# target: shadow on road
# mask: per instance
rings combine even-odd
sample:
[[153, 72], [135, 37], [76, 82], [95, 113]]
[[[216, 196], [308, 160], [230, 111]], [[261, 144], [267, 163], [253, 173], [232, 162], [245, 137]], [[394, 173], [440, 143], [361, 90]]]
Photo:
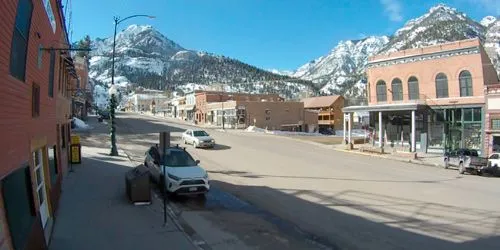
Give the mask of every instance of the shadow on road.
[[226, 145], [219, 144], [215, 144], [213, 148], [206, 148], [206, 150], [216, 150], [214, 151], [221, 150], [227, 150], [231, 149], [231, 147]]
[[[201, 205], [211, 210], [218, 206], [225, 209], [258, 213], [262, 217], [274, 223], [282, 230], [286, 231], [296, 225], [311, 238], [334, 249], [499, 249], [500, 243], [500, 216], [499, 212], [476, 209], [464, 208], [395, 197], [351, 190], [333, 195], [325, 195], [313, 190], [302, 190], [276, 189], [264, 186], [240, 186], [221, 181], [213, 180], [211, 187], [224, 190], [229, 190], [239, 197], [247, 197], [248, 202], [241, 202], [236, 205], [232, 199], [226, 199], [224, 194], [214, 193], [207, 195], [207, 200]], [[196, 203], [188, 200], [185, 204], [196, 207]], [[257, 210], [250, 204], [263, 204]], [[266, 211], [281, 211], [277, 216]], [[310, 203], [306, 198], [318, 200]], [[363, 218], [352, 214], [363, 214]]]
[[251, 172], [241, 171], [233, 171], [229, 170], [229, 171], [223, 170], [225, 171], [208, 171], [209, 173], [229, 175], [230, 176], [234, 176], [248, 178], [273, 178], [306, 179], [329, 180], [349, 181], [360, 182], [369, 182], [392, 183], [438, 183], [448, 181], [452, 181], [457, 180], [463, 178], [462, 176], [458, 176], [453, 178], [440, 179], [432, 180], [394, 180], [372, 179], [346, 178], [344, 177], [334, 177], [312, 176], [296, 176], [276, 175], [272, 175], [252, 174]]

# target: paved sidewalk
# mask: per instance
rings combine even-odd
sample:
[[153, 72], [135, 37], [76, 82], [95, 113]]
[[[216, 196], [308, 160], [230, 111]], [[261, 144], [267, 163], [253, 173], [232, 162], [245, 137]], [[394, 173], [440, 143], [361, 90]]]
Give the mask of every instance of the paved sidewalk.
[[349, 150], [346, 149], [346, 145], [341, 144], [339, 145], [334, 145], [333, 148], [335, 150], [344, 152], [370, 156], [374, 157], [383, 158], [400, 161], [417, 164], [417, 165], [421, 165], [439, 167], [444, 167], [443, 156], [438, 154], [433, 154], [417, 153], [417, 159], [412, 159], [400, 157], [390, 153], [382, 154], [370, 153], [366, 152], [362, 152], [357, 149]]
[[86, 250], [90, 249], [99, 250], [118, 249], [122, 250], [143, 249], [197, 249], [181, 230], [177, 228], [169, 217], [169, 222], [165, 227], [163, 223], [162, 204], [155, 202], [149, 206], [134, 206], [128, 202], [125, 192], [125, 173], [130, 170], [133, 166], [123, 152], [117, 157], [108, 157], [109, 148], [87, 147], [82, 147], [82, 164], [74, 165], [74, 172], [70, 172], [64, 177], [62, 194], [49, 249], [54, 250]]

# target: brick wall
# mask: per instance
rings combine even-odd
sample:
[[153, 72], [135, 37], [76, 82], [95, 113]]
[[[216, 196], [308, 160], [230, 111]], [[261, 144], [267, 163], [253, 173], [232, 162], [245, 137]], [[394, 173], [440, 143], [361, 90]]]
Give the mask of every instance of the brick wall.
[[[57, 139], [56, 128], [57, 118], [69, 114], [69, 101], [67, 97], [58, 100], [59, 65], [60, 61], [59, 52], [56, 52], [54, 83], [54, 96], [49, 98], [49, 81], [50, 51], [40, 51], [40, 48], [60, 48], [64, 46], [64, 39], [65, 35], [61, 25], [63, 25], [56, 0], [50, 0], [56, 21], [57, 28], [54, 34], [42, 1], [32, 1], [33, 7], [28, 42], [25, 77], [24, 82], [10, 75], [10, 54], [15, 18], [17, 10], [17, 0], [3, 1], [0, 10], [0, 81], [2, 85], [0, 92], [0, 112], [2, 116], [0, 120], [0, 137], [4, 143], [0, 143], [0, 158], [2, 162], [0, 169], [0, 180], [26, 162], [31, 163], [32, 142], [42, 139], [50, 146], [58, 144]], [[40, 88], [40, 116], [32, 118], [32, 86], [35, 82]], [[38, 239], [28, 243], [28, 247], [40, 249], [38, 238], [41, 228], [41, 224], [35, 224], [34, 227], [40, 227], [40, 230], [35, 229], [29, 239]], [[10, 244], [10, 237], [7, 230], [3, 230], [0, 234], [0, 249], [6, 244]], [[5, 222], [2, 200], [0, 208], [0, 222]], [[70, 122], [65, 118], [64, 123]], [[55, 108], [62, 106], [61, 110]], [[65, 166], [64, 162], [60, 165]], [[57, 114], [61, 112], [66, 114]]]
[[[481, 53], [459, 55], [405, 63], [374, 67], [367, 70], [369, 85], [369, 101], [370, 105], [377, 104], [376, 85], [379, 80], [385, 81], [387, 90], [387, 103], [392, 103], [391, 84], [394, 78], [398, 78], [402, 80], [403, 94], [403, 101], [409, 100], [408, 87], [408, 79], [412, 76], [418, 78], [420, 99], [432, 99], [436, 98], [436, 94], [435, 79], [437, 74], [442, 73], [446, 74], [448, 81], [448, 90], [450, 98], [457, 98], [459, 104], [466, 103], [470, 103], [469, 97], [460, 97], [459, 78], [460, 71], [467, 70], [472, 74], [473, 92], [473, 96], [482, 97], [485, 81], [491, 81], [495, 78], [489, 70], [492, 66], [490, 61], [486, 54], [480, 45], [479, 41], [473, 40], [468, 40], [465, 42], [448, 44], [440, 46], [433, 46], [432, 48], [421, 50], [426, 53], [435, 52], [446, 52], [446, 50], [464, 48], [468, 46], [478, 46]], [[413, 53], [420, 50], [411, 50], [407, 54], [423, 55], [423, 53]], [[393, 58], [392, 56], [385, 56], [377, 59], [388, 59]], [[485, 103], [480, 97], [477, 101], [480, 103]], [[403, 56], [405, 52], [401, 52], [396, 55]]]

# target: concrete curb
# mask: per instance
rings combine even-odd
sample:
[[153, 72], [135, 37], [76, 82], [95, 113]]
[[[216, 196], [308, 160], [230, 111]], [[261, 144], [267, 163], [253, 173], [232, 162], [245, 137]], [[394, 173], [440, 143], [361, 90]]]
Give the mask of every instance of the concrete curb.
[[361, 152], [352, 150], [353, 151], [342, 149], [340, 149], [333, 147], [333, 150], [341, 152], [342, 152], [361, 155], [386, 159], [402, 162], [415, 164], [416, 165], [434, 167], [445, 167], [435, 163], [431, 163], [423, 162], [418, 160], [406, 159], [387, 155], [379, 155]]
[[[207, 244], [204, 241], [200, 240], [196, 240], [188, 234], [184, 228], [181, 224], [180, 219], [175, 213], [172, 208], [172, 205], [170, 205], [170, 202], [167, 202], [166, 210], [168, 216], [175, 226], [189, 241], [195, 248], [201, 250], [206, 250], [211, 248], [201, 247], [202, 246]], [[124, 150], [120, 149], [118, 149], [119, 153], [122, 153], [128, 158], [130, 163], [132, 167], [135, 167], [135, 161], [133, 161], [131, 157]], [[157, 193], [153, 191], [154, 194], [152, 198], [156, 200], [152, 201], [155, 202], [163, 203], [163, 200], [159, 197]], [[181, 223], [186, 225], [188, 224], [186, 223]]]

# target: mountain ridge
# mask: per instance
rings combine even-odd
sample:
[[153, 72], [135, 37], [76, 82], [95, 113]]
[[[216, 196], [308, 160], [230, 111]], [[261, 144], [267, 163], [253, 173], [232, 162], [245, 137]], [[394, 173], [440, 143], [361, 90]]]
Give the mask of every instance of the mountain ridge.
[[[150, 25], [134, 25], [129, 26], [118, 33], [116, 37], [115, 68], [115, 83], [124, 89], [138, 86], [153, 89], [172, 91], [183, 88], [188, 83], [204, 88], [208, 88], [215, 84], [223, 84], [228, 91], [259, 93], [278, 93], [290, 99], [297, 98], [299, 94], [317, 91], [310, 81], [300, 79], [296, 79], [286, 75], [272, 73], [232, 58], [221, 55], [216, 55], [211, 53], [186, 49], [169, 39]], [[112, 53], [112, 38], [98, 38], [93, 41], [90, 63], [89, 75], [98, 85], [109, 85], [111, 81], [110, 73]]]
[[[343, 95], [348, 99], [354, 100], [353, 104], [362, 104], [367, 102], [364, 98], [366, 77], [365, 72], [367, 60], [371, 55], [383, 54], [406, 49], [415, 48], [477, 37], [482, 41], [484, 47], [497, 70], [500, 74], [500, 20], [493, 16], [486, 16], [479, 22], [472, 20], [466, 14], [444, 4], [439, 4], [430, 8], [428, 12], [418, 17], [409, 20], [391, 36], [371, 36], [372, 39], [379, 39], [378, 42], [372, 42], [369, 46], [369, 50], [351, 49], [347, 55], [342, 53], [350, 43], [359, 43], [359, 39], [342, 41], [325, 55], [306, 63], [295, 70], [292, 76], [313, 81], [320, 90], [321, 94], [338, 94]], [[353, 65], [353, 61], [358, 62]]]

